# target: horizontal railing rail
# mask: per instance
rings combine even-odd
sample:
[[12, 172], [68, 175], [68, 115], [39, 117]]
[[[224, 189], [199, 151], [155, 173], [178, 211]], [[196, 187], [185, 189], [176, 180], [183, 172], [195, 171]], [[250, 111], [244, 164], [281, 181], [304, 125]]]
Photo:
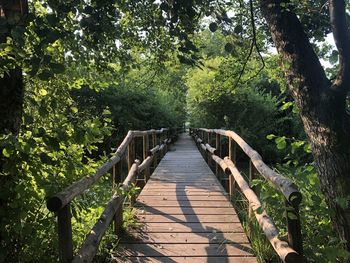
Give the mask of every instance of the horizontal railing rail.
[[[97, 169], [94, 175], [85, 177], [75, 182], [47, 200], [47, 208], [51, 211], [56, 213], [58, 225], [59, 255], [61, 263], [76, 262], [91, 262], [96, 253], [101, 240], [109, 226], [114, 220], [114, 230], [117, 235], [121, 228], [123, 222], [122, 218], [125, 197], [122, 193], [131, 187], [135, 183], [139, 186], [144, 186], [149, 178], [151, 168], [155, 169], [160, 160], [168, 150], [168, 145], [176, 139], [179, 132], [183, 130], [182, 128], [163, 128], [159, 130], [135, 131], [129, 131], [124, 139], [111, 158]], [[73, 253], [73, 244], [71, 214], [71, 210], [70, 205], [72, 200], [94, 185], [101, 177], [109, 173], [112, 170], [113, 182], [113, 194], [111, 198], [97, 222], [87, 236], [82, 246], [74, 257]], [[135, 139], [141, 137], [143, 141], [142, 148], [143, 161], [141, 162], [135, 158]], [[128, 173], [124, 181], [122, 174], [122, 159], [126, 159], [128, 169]], [[121, 190], [117, 192], [117, 187]], [[128, 200], [132, 203], [134, 200]]]
[[[263, 231], [274, 249], [279, 256], [284, 262], [291, 263], [304, 262], [300, 220], [299, 213], [299, 206], [302, 200], [302, 196], [296, 185], [287, 178], [276, 172], [266, 165], [263, 161], [261, 156], [238, 135], [234, 132], [220, 129], [208, 129], [200, 128], [196, 129], [190, 128], [189, 132], [194, 139], [199, 149], [207, 160], [209, 167], [213, 160], [215, 163], [215, 171], [218, 178], [219, 176], [219, 167], [225, 173], [228, 178], [228, 191], [231, 199], [233, 197], [235, 189], [239, 188], [249, 203], [249, 209], [248, 213], [250, 220], [254, 214], [260, 227]], [[260, 192], [252, 186], [252, 182], [259, 174], [273, 185], [276, 189], [282, 193], [285, 198], [286, 213], [288, 237], [288, 242], [284, 241], [279, 238], [279, 231], [265, 210], [258, 196]], [[237, 144], [249, 158], [249, 185], [239, 171], [236, 166], [236, 156]], [[228, 157], [222, 157], [222, 143], [221, 136], [228, 137]], [[210, 145], [214, 135], [216, 146], [215, 148]]]

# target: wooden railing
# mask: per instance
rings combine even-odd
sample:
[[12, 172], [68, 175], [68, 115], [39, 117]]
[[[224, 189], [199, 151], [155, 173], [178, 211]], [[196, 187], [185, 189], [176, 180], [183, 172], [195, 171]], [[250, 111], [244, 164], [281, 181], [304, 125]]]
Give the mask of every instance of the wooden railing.
[[[254, 215], [257, 220], [259, 225], [265, 234], [274, 249], [283, 261], [289, 263], [297, 263], [304, 262], [300, 221], [299, 212], [299, 208], [302, 198], [301, 194], [295, 184], [270, 168], [264, 163], [261, 156], [254, 150], [238, 135], [232, 131], [217, 129], [203, 129], [205, 128], [193, 129], [190, 128], [189, 131], [209, 165], [214, 161], [215, 165], [216, 175], [219, 176], [219, 166], [228, 178], [228, 191], [231, 198], [233, 197], [235, 191], [238, 187], [249, 202], [249, 209], [248, 214], [251, 219]], [[286, 216], [288, 236], [288, 242], [284, 241], [279, 238], [279, 231], [263, 207], [259, 198], [259, 190], [252, 186], [252, 182], [258, 175], [262, 176], [266, 180], [271, 182], [274, 187], [283, 194], [286, 211]], [[248, 184], [236, 167], [236, 154], [237, 144], [249, 158], [249, 182]], [[222, 157], [222, 137], [228, 138], [228, 157]], [[210, 145], [210, 142], [215, 140], [215, 148]]]
[[[122, 225], [123, 204], [125, 196], [117, 193], [116, 188], [119, 187], [124, 192], [134, 183], [140, 186], [144, 185], [150, 176], [150, 169], [155, 168], [160, 160], [168, 150], [168, 144], [176, 139], [178, 134], [182, 128], [168, 129], [162, 129], [158, 130], [136, 131], [129, 131], [123, 141], [109, 160], [97, 169], [94, 175], [86, 177], [74, 183], [47, 200], [47, 208], [51, 211], [56, 213], [58, 225], [59, 254], [61, 263], [76, 262], [91, 262], [96, 253], [101, 240], [109, 225], [114, 221], [114, 231], [118, 233]], [[97, 182], [101, 177], [110, 171], [112, 171], [113, 181], [113, 195], [111, 199], [107, 204], [104, 211], [86, 238], [81, 248], [75, 256], [73, 254], [73, 246], [71, 216], [70, 204], [73, 199], [81, 194]], [[143, 161], [135, 160], [135, 139], [139, 137], [143, 138], [142, 149]], [[122, 168], [122, 162], [125, 157], [128, 168], [127, 178], [123, 179]], [[152, 145], [150, 149], [150, 141]]]

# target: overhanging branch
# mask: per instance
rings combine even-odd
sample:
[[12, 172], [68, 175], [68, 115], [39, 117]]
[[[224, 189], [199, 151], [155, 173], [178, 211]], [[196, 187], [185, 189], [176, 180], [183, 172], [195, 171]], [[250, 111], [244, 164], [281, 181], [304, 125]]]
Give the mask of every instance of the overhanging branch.
[[251, 0], [249, 2], [250, 8], [251, 24], [253, 36], [252, 41], [248, 55], [245, 61], [241, 70], [238, 78], [235, 84], [233, 89], [235, 89], [238, 85], [243, 75], [248, 62], [249, 61], [253, 51], [254, 47], [255, 47], [262, 64], [258, 71], [256, 72], [254, 76], [250, 77], [246, 82], [247, 82], [254, 78], [263, 70], [265, 66], [265, 62], [261, 54], [261, 52], [258, 44], [257, 43], [256, 30], [254, 14], [253, 1]]
[[336, 79], [333, 84], [333, 88], [341, 89], [347, 93], [350, 89], [350, 31], [347, 25], [346, 14], [345, 7], [346, 9], [346, 4], [344, 0], [330, 0], [329, 3], [330, 19], [333, 32], [335, 43], [339, 53], [339, 58], [340, 68]]

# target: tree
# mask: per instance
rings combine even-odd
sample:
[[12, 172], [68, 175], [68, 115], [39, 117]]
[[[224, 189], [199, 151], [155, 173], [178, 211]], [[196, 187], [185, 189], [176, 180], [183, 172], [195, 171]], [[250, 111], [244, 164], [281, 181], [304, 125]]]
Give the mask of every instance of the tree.
[[299, 108], [305, 131], [312, 146], [312, 150], [321, 184], [329, 208], [334, 210], [333, 219], [334, 228], [341, 239], [347, 241], [346, 247], [350, 251], [350, 209], [349, 205], [350, 195], [350, 116], [347, 111], [346, 100], [350, 87], [350, 32], [347, 20], [345, 0], [329, 0], [329, 7], [330, 21], [336, 45], [339, 52], [339, 61], [340, 67], [337, 76], [333, 82], [328, 79], [301, 23], [296, 14], [290, 1], [262, 0], [260, 3], [263, 14], [267, 22], [274, 42], [284, 61], [284, 69], [290, 91]]
[[[23, 93], [24, 87], [23, 82], [22, 71], [20, 67], [15, 66], [10, 63], [4, 64], [7, 62], [5, 57], [3, 64], [3, 66], [8, 66], [7, 72], [1, 72], [0, 81], [0, 133], [10, 132], [17, 133], [21, 123], [23, 103]], [[23, 28], [25, 21], [25, 17], [28, 11], [28, 7], [26, 1], [0, 1], [0, 14], [1, 26], [3, 26], [2, 33], [0, 36], [0, 43], [5, 45], [8, 39], [12, 32], [24, 32]], [[7, 59], [10, 60], [12, 56], [8, 56]]]

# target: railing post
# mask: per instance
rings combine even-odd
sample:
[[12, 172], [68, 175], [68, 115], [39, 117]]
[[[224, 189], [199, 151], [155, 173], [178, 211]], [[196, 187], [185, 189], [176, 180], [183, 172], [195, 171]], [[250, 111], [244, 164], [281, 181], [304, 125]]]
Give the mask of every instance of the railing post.
[[[251, 160], [249, 160], [249, 185], [257, 196], [259, 199], [260, 187], [256, 186], [252, 186], [252, 184], [253, 180], [257, 178], [257, 175], [258, 173], [256, 169]], [[250, 218], [254, 217], [254, 214], [250, 206], [249, 207], [249, 218]]]
[[[229, 157], [232, 162], [236, 165], [236, 144], [234, 140], [230, 137], [229, 138]], [[234, 198], [233, 197], [235, 190], [236, 186], [234, 178], [231, 173], [229, 176], [229, 192], [230, 198]]]
[[302, 256], [303, 254], [303, 245], [301, 231], [301, 227], [299, 211], [299, 205], [294, 206], [287, 201], [289, 200], [285, 200], [286, 214], [287, 223], [288, 237], [288, 242], [291, 247], [300, 255]]
[[[119, 161], [118, 163], [113, 166], [113, 194], [115, 193], [116, 189], [123, 180], [122, 175], [122, 161]], [[114, 216], [114, 230], [115, 234], [118, 234], [120, 232], [122, 224], [123, 224], [123, 207], [121, 207], [121, 209], [117, 211], [115, 215]]]
[[167, 141], [169, 137], [168, 135], [169, 131], [170, 130], [167, 130], [164, 135], [165, 135], [163, 139], [164, 146], [163, 155], [163, 156], [167, 153], [168, 149], [168, 146]]
[[236, 143], [230, 136], [229, 138], [229, 157], [234, 164], [236, 165]]
[[[152, 135], [152, 144], [153, 148], [156, 147], [157, 143], [157, 139], [156, 132], [153, 132]], [[153, 157], [153, 170], [155, 170], [157, 165], [157, 159], [158, 153], [155, 153]]]
[[122, 176], [122, 162], [121, 160], [113, 166], [113, 183], [112, 187], [113, 193], [111, 194], [114, 194], [115, 190], [116, 187], [123, 181]]
[[70, 203], [69, 203], [57, 212], [58, 224], [58, 228], [59, 248], [59, 252], [60, 262], [63, 263], [67, 263], [72, 261], [73, 257], [73, 250], [72, 231], [71, 218]]
[[123, 224], [123, 205], [122, 203], [120, 210], [119, 208], [114, 216], [114, 232], [117, 236], [120, 232]]
[[[149, 145], [149, 136], [148, 134], [143, 136], [143, 160], [144, 160], [148, 157]], [[147, 182], [150, 176], [150, 169], [151, 168], [147, 167], [144, 172], [145, 183]]]
[[[217, 151], [219, 157], [221, 158], [221, 138], [220, 134], [216, 133], [216, 147], [215, 147]], [[215, 173], [218, 178], [219, 178], [219, 166], [216, 162], [216, 167], [215, 171], [216, 171]]]
[[[211, 168], [212, 162], [211, 152], [210, 154], [208, 151], [208, 158], [207, 162], [209, 167]], [[211, 138], [211, 132], [207, 132], [207, 142], [210, 146]]]
[[[159, 143], [160, 147], [164, 142], [163, 141], [163, 133], [162, 131], [159, 135]], [[159, 162], [163, 157], [164, 147], [163, 150], [159, 151]]]
[[135, 140], [133, 137], [132, 139], [128, 146], [128, 171], [129, 171], [134, 162], [135, 158]]

